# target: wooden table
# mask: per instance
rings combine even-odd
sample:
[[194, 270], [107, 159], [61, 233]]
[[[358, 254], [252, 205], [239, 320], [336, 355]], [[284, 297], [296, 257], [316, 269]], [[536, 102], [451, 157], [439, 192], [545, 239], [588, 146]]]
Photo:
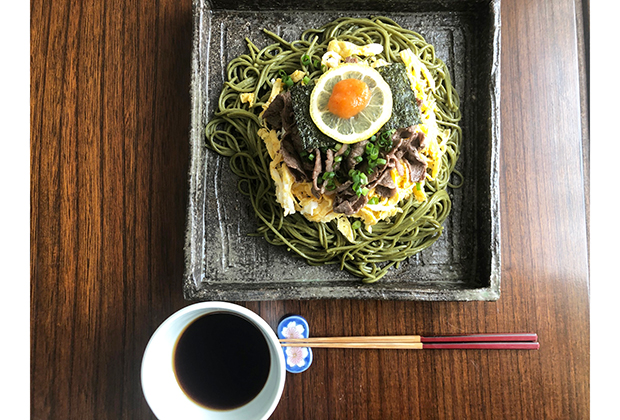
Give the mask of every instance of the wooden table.
[[[191, 1], [33, 1], [31, 11], [32, 244], [31, 407], [33, 419], [153, 419], [140, 388], [140, 361], [150, 335], [165, 318], [188, 303], [182, 299], [183, 250], [188, 166], [189, 88], [191, 36]], [[502, 295], [498, 302], [275, 301], [246, 303], [273, 326], [284, 313], [298, 313], [311, 321], [312, 335], [351, 335], [536, 331], [540, 335], [540, 351], [436, 351], [316, 350], [312, 368], [303, 374], [289, 376], [274, 419], [585, 419], [589, 414], [588, 124], [584, 60], [589, 30], [587, 1], [504, 0], [502, 7], [502, 158], [501, 183], [502, 250]]]

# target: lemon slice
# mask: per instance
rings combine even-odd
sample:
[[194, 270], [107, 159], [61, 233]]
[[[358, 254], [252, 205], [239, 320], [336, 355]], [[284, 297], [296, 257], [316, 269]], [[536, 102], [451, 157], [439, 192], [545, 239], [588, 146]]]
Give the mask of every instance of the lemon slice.
[[[318, 79], [310, 97], [310, 116], [321, 132], [340, 142], [349, 144], [358, 142], [369, 138], [377, 132], [389, 119], [392, 113], [392, 94], [388, 84], [376, 70], [366, 65], [353, 63], [346, 63], [326, 72]], [[336, 83], [346, 79], [357, 79], [363, 81], [370, 90], [370, 99], [365, 108], [351, 118], [341, 118], [329, 111], [328, 106], [332, 91]]]

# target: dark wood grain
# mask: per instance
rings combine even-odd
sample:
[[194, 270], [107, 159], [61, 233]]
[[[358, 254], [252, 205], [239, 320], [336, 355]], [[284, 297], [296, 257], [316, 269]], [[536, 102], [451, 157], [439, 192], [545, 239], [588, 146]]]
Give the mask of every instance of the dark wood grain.
[[[188, 165], [189, 87], [191, 36], [191, 1], [38, 1], [31, 2], [31, 280], [31, 411], [33, 419], [153, 419], [140, 388], [140, 359], [151, 334], [168, 315], [187, 304], [182, 297], [183, 247]], [[584, 176], [584, 152], [580, 88], [578, 39], [585, 39], [582, 1], [507, 0], [502, 3], [502, 153], [501, 188], [503, 257], [502, 296], [498, 302], [277, 301], [243, 303], [275, 326], [283, 315], [296, 312], [310, 320], [311, 335], [440, 334], [484, 332], [539, 332], [540, 351], [401, 351], [314, 349], [314, 365], [303, 374], [287, 376], [286, 391], [272, 419], [586, 419], [589, 414], [589, 297], [586, 194], [588, 177]]]

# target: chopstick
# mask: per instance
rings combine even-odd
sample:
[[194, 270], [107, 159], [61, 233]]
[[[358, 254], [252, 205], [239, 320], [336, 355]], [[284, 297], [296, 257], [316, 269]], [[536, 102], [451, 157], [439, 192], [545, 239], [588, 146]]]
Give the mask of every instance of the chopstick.
[[320, 337], [289, 339], [281, 339], [280, 342], [283, 347], [343, 348], [376, 349], [539, 349], [536, 333], [509, 333], [507, 334], [480, 334], [426, 337], [415, 335], [391, 336], [360, 336], [338, 337]]

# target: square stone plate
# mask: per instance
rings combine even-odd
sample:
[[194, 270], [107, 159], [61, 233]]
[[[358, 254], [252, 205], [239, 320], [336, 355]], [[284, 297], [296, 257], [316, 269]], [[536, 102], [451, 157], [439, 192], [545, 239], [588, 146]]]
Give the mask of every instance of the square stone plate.
[[[184, 295], [187, 300], [220, 300], [233, 301], [335, 298], [364, 299], [451, 301], [456, 300], [497, 300], [500, 294], [499, 148], [500, 144], [500, 1], [443, 0], [439, 1], [349, 1], [345, 3], [330, 0], [311, 2], [275, 1], [218, 1], [194, 0], [194, 35], [192, 61], [189, 193], [185, 252], [186, 256]], [[428, 249], [413, 257], [376, 283], [367, 285], [336, 266], [311, 267], [282, 247], [271, 246], [263, 238], [247, 236], [257, 228], [248, 198], [238, 193], [235, 176], [230, 172], [227, 160], [205, 147], [204, 128], [215, 108], [229, 60], [246, 52], [246, 37], [260, 47], [273, 43], [261, 31], [266, 28], [289, 40], [298, 39], [303, 30], [318, 27], [341, 16], [368, 17], [373, 15], [383, 15], [420, 34], [435, 47], [436, 53], [447, 64], [461, 100], [463, 144], [457, 169], [465, 176], [462, 188], [451, 190], [452, 210], [440, 239]]]

